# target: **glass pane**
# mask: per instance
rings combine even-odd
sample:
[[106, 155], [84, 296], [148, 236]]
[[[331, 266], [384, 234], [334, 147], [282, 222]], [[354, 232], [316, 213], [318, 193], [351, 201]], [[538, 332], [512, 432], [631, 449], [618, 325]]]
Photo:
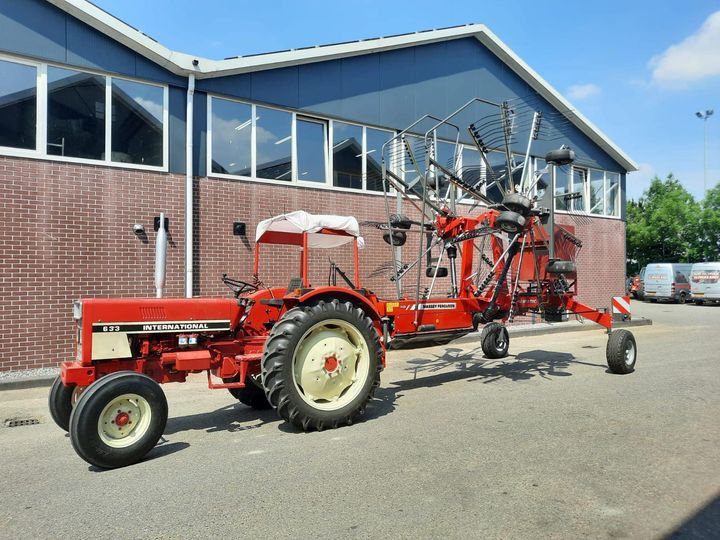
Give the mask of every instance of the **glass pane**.
[[619, 202], [620, 180], [619, 174], [607, 172], [606, 175], [607, 183], [607, 187], [605, 209], [605, 215], [619, 216]]
[[256, 177], [291, 181], [291, 158], [292, 138], [291, 131], [292, 115], [287, 112], [260, 107], [256, 107], [256, 126], [257, 166]]
[[[383, 155], [382, 148], [385, 143], [392, 138], [394, 133], [370, 128], [366, 128], [366, 141], [367, 149], [365, 154], [366, 158], [366, 167], [367, 181], [366, 186], [367, 190], [383, 192], [382, 177], [382, 163]], [[393, 153], [388, 149], [386, 149], [384, 158], [389, 161]]]
[[484, 177], [486, 189], [486, 197], [495, 203], [500, 203], [503, 198], [503, 192], [494, 181], [497, 180], [504, 189], [506, 182], [504, 176], [507, 166], [506, 158], [505, 154], [498, 152], [487, 152], [488, 161], [492, 170], [485, 171]]
[[362, 127], [338, 122], [333, 122], [333, 186], [358, 189], [362, 189]]
[[[457, 145], [439, 141], [437, 149], [437, 161], [445, 168], [457, 175], [457, 158], [455, 155], [456, 146]], [[440, 198], [449, 198], [449, 189], [451, 185], [442, 172], [438, 171], [438, 175], [439, 183], [437, 192]]]
[[35, 66], [29, 66], [6, 61], [0, 61], [0, 146], [28, 149], [36, 149], [37, 74]]
[[412, 187], [417, 193], [422, 194], [424, 190], [425, 160], [425, 145], [420, 137], [413, 136], [405, 134], [404, 139], [405, 141], [402, 146], [403, 159], [402, 163], [402, 167], [405, 183]]
[[163, 166], [163, 125], [164, 91], [162, 87], [117, 79], [112, 79], [112, 146], [111, 161], [158, 166]]
[[534, 195], [537, 200], [541, 200], [545, 193], [551, 182], [550, 177], [550, 169], [544, 159], [535, 158], [534, 174], [530, 183], [530, 187], [535, 183], [534, 191]]
[[239, 103], [212, 97], [212, 116], [211, 120], [212, 138], [211, 160], [213, 172], [217, 173], [244, 176], [251, 176], [251, 144], [252, 122], [251, 117], [252, 105]]
[[590, 170], [590, 213], [600, 215], [604, 214], [604, 175], [603, 171]]
[[70, 70], [48, 67], [48, 117], [47, 154], [92, 159], [105, 159], [105, 77], [92, 75]]
[[313, 121], [297, 120], [297, 148], [298, 180], [325, 183], [326, 179], [325, 150], [326, 147], [325, 124]]
[[573, 168], [573, 180], [572, 193], [575, 195], [571, 201], [572, 205], [572, 210], [577, 211], [585, 211], [584, 198], [584, 187], [587, 176], [587, 170], [578, 168]]
[[571, 167], [569, 166], [554, 166], [555, 174], [555, 202], [557, 210], [569, 210], [569, 200], [563, 197], [571, 192], [570, 185], [571, 177], [570, 179]]
[[[463, 181], [471, 186], [481, 189], [480, 183], [481, 181], [481, 159], [479, 151], [474, 148], [464, 147], [462, 151], [462, 168], [460, 176]], [[460, 198], [474, 198], [472, 197], [467, 197], [463, 194]]]

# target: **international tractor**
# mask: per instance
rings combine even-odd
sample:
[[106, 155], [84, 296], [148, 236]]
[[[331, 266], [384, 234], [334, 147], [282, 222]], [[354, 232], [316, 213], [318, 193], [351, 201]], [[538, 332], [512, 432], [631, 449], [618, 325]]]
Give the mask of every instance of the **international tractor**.
[[[525, 163], [509, 160], [504, 172], [482, 168], [479, 175], [438, 159], [435, 151], [438, 126], [450, 124], [445, 118], [421, 135], [408, 128], [383, 147], [382, 179], [385, 189], [386, 221], [358, 223], [354, 217], [310, 214], [298, 210], [260, 222], [255, 235], [254, 268], [249, 282], [222, 276], [232, 293], [228, 298], [81, 299], [72, 306], [77, 332], [75, 359], [62, 363], [60, 376], [53, 384], [49, 398], [50, 412], [57, 425], [68, 431], [75, 451], [89, 463], [102, 468], [121, 467], [141, 460], [157, 443], [165, 428], [169, 408], [160, 384], [186, 381], [189, 374], [205, 372], [210, 389], [226, 389], [251, 408], [274, 408], [282, 419], [303, 431], [330, 429], [353, 423], [363, 413], [380, 382], [388, 349], [415, 342], [441, 343], [476, 330], [485, 357], [496, 360], [507, 356], [510, 340], [505, 323], [527, 313], [538, 313], [547, 321], [562, 321], [570, 312], [598, 323], [609, 331], [606, 358], [611, 373], [626, 374], [634, 370], [637, 354], [634, 337], [628, 330], [612, 330], [612, 314], [578, 303], [575, 254], [581, 243], [568, 228], [555, 226], [553, 212], [542, 207], [538, 184], [543, 171], [531, 172]], [[394, 299], [383, 299], [363, 286], [360, 274], [361, 225], [380, 229], [393, 257], [390, 279], [398, 289]], [[266, 285], [260, 275], [260, 258], [272, 253], [271, 245], [294, 246], [299, 255], [297, 276], [284, 285]], [[310, 283], [310, 251], [344, 246], [352, 246], [352, 271], [332, 265], [327, 284]], [[566, 165], [574, 160], [574, 151], [562, 147], [545, 156], [549, 167]], [[488, 152], [481, 129], [471, 124], [469, 132], [483, 156]], [[415, 215], [389, 212], [396, 197], [408, 202]], [[399, 155], [414, 166], [414, 174], [392, 168]], [[509, 123], [506, 103], [497, 107], [503, 127]], [[476, 203], [459, 212], [457, 201], [470, 197]], [[422, 155], [410, 144], [411, 136], [424, 142]], [[501, 195], [500, 201], [489, 197], [490, 185]], [[417, 259], [402, 262], [417, 247]], [[532, 130], [536, 138], [539, 131], [535, 113]], [[442, 281], [446, 284], [443, 293], [434, 293]], [[415, 241], [402, 248], [414, 233]]]

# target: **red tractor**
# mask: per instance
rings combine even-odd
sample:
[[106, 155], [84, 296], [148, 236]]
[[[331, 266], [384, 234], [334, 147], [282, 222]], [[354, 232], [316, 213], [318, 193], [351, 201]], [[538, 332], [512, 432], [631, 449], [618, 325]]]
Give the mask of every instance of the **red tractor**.
[[[398, 286], [397, 299], [384, 300], [362, 286], [359, 270], [360, 228], [354, 217], [314, 216], [298, 211], [260, 222], [257, 228], [253, 282], [224, 278], [235, 298], [204, 298], [86, 299], [74, 303], [73, 316], [77, 323], [76, 360], [64, 362], [48, 397], [52, 417], [60, 427], [69, 431], [73, 447], [84, 460], [99, 467], [114, 468], [137, 462], [156, 445], [164, 430], [168, 414], [167, 401], [159, 384], [185, 381], [188, 374], [206, 372], [209, 388], [226, 388], [240, 401], [254, 408], [274, 407], [283, 419], [302, 430], [322, 430], [349, 424], [363, 412], [379, 383], [388, 347], [418, 340], [440, 342], [482, 328], [480, 339], [485, 356], [494, 360], [508, 354], [509, 334], [503, 323], [527, 312], [541, 313], [546, 321], [562, 320], [569, 311], [611, 329], [612, 316], [577, 302], [574, 255], [579, 242], [568, 229], [543, 226], [547, 216], [534, 199], [512, 188], [513, 164], [508, 165], [510, 187], [497, 205], [458, 174], [438, 162], [430, 151], [426, 157], [425, 189], [420, 193], [404, 178], [385, 170], [384, 182], [399, 194], [419, 194], [411, 203], [419, 209], [419, 222], [399, 214], [388, 214], [387, 223], [377, 223], [394, 254], [414, 227], [419, 233], [420, 256], [413, 264], [393, 264], [393, 280]], [[260, 277], [260, 256], [269, 244], [297, 246], [300, 254], [298, 276], [282, 287], [265, 286]], [[309, 251], [314, 248], [333, 248], [352, 242], [354, 275], [348, 276], [333, 264], [327, 286], [313, 286], [309, 279]], [[475, 217], [462, 216], [429, 192], [441, 184], [427, 180], [441, 172], [447, 185], [456, 187], [487, 203]], [[632, 373], [636, 359], [636, 343], [630, 331], [611, 331], [606, 352], [608, 366], [613, 373]], [[399, 283], [412, 267], [422, 268], [424, 256], [439, 251], [437, 259], [427, 259], [424, 277], [432, 282], [421, 294], [419, 276], [415, 295], [403, 295]], [[451, 284], [446, 294], [432, 296], [436, 281], [449, 276]], [[559, 164], [571, 158], [571, 151], [562, 150], [546, 157]], [[440, 266], [444, 256], [450, 269]], [[336, 285], [338, 274], [345, 284]], [[499, 186], [500, 178], [489, 178]]]

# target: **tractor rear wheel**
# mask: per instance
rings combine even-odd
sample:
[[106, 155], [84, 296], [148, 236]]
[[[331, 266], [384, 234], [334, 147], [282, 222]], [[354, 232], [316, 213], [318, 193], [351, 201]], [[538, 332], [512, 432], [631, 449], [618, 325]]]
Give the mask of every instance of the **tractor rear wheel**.
[[49, 411], [54, 422], [64, 431], [68, 431], [69, 427], [70, 416], [73, 408], [84, 388], [75, 385], [65, 386], [62, 381], [59, 375], [54, 381], [51, 388], [48, 400]]
[[480, 337], [482, 350], [486, 357], [492, 359], [498, 359], [506, 356], [509, 348], [509, 335], [506, 327], [498, 323], [493, 322], [486, 325], [483, 329]]
[[[271, 408], [263, 389], [259, 374], [254, 376], [247, 374], [244, 388], [228, 388], [229, 393], [243, 404], [252, 408], [261, 410]], [[237, 382], [240, 378], [236, 376], [235, 378], [224, 380], [224, 382]]]
[[284, 420], [305, 431], [333, 428], [351, 423], [356, 416], [362, 414], [380, 380], [382, 350], [378, 333], [371, 319], [359, 308], [350, 303], [334, 300], [306, 306], [299, 306], [288, 311], [273, 328], [266, 343], [262, 361], [262, 381], [268, 400]]
[[610, 371], [617, 374], [627, 374], [633, 372], [637, 356], [637, 350], [635, 340], [633, 334], [626, 330], [620, 329], [612, 332], [609, 337], [606, 349], [606, 358]]
[[79, 456], [92, 465], [103, 468], [115, 468], [132, 464], [143, 458], [156, 444], [164, 431], [168, 415], [168, 408], [165, 396], [158, 383], [146, 375], [127, 371], [121, 371], [103, 377], [88, 387], [80, 397], [70, 416], [70, 436], [72, 444]]

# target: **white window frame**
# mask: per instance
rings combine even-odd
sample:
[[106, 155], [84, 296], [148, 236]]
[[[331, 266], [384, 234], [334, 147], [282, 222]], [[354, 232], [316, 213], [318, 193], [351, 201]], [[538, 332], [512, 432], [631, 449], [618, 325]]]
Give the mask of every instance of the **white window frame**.
[[[169, 168], [169, 86], [123, 75], [119, 76], [95, 70], [82, 68], [50, 62], [35, 62], [26, 59], [0, 53], [0, 60], [36, 67], [36, 148], [31, 150], [0, 146], [0, 155], [38, 159], [60, 162], [93, 165], [101, 165], [115, 168], [145, 170], [149, 171], [168, 172]], [[58, 68], [105, 78], [105, 158], [100, 160], [53, 155], [47, 153], [48, 99], [48, 67]], [[112, 107], [111, 92], [113, 79], [122, 80], [163, 88], [163, 165], [159, 166], [117, 162], [112, 161], [111, 141], [112, 123]]]
[[[257, 104], [246, 100], [215, 94], [208, 94], [206, 106], [206, 131], [207, 135], [206, 168], [206, 177], [211, 178], [219, 178], [233, 180], [247, 181], [264, 184], [285, 186], [292, 185], [298, 187], [330, 190], [358, 194], [366, 194], [376, 196], [384, 196], [382, 191], [367, 190], [367, 128], [386, 133], [389, 139], [395, 137], [397, 132], [393, 130], [381, 127], [366, 125], [353, 121], [323, 117], [291, 109], [263, 104]], [[212, 114], [212, 104], [214, 99], [229, 101], [251, 106], [251, 176], [236, 175], [212, 172], [212, 147], [213, 143]], [[291, 180], [284, 180], [257, 178], [257, 107], [265, 108], [289, 113], [292, 117], [291, 124], [291, 135], [292, 139], [291, 154]], [[333, 186], [333, 155], [332, 148], [334, 133], [334, 121], [362, 128], [363, 149], [362, 172], [362, 189]], [[325, 146], [324, 144], [326, 178], [324, 182], [304, 181], [298, 178], [297, 155], [297, 120], [319, 123], [324, 126]], [[395, 171], [395, 165], [390, 163], [390, 170]], [[391, 187], [389, 194], [395, 193]]]
[[[292, 116], [292, 129], [293, 163], [292, 174], [294, 181], [301, 185], [306, 187], [319, 186], [328, 186], [331, 182], [331, 175], [329, 172], [328, 148], [331, 143], [329, 136], [329, 121], [315, 117], [299, 114], [294, 112]], [[325, 172], [325, 177], [323, 181], [314, 181], [304, 180], [300, 178], [300, 172], [298, 167], [297, 138], [297, 125], [298, 121], [318, 124], [323, 127], [323, 137], [324, 141], [323, 148], [323, 160]]]

